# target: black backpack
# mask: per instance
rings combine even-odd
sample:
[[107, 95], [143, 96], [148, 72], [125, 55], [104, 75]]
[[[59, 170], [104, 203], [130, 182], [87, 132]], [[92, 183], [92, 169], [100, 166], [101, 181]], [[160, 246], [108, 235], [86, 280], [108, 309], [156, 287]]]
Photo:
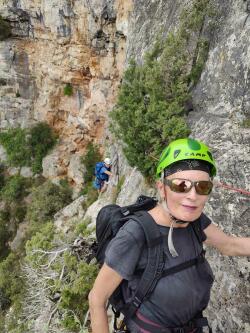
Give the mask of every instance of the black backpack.
[[[121, 311], [126, 319], [133, 317], [143, 301], [150, 295], [160, 278], [180, 271], [204, 261], [204, 252], [196, 258], [168, 269], [164, 271], [164, 263], [163, 240], [157, 225], [151, 216], [147, 211], [153, 208], [157, 205], [157, 199], [141, 195], [137, 199], [135, 203], [131, 205], [123, 207], [113, 204], [105, 206], [99, 211], [96, 221], [96, 241], [92, 246], [92, 257], [96, 257], [97, 261], [101, 266], [104, 262], [106, 249], [110, 241], [114, 238], [121, 227], [130, 219], [138, 222], [144, 231], [148, 253], [147, 265], [143, 271], [135, 273], [141, 275], [140, 282], [133, 298], [128, 304], [123, 296], [123, 288], [127, 281], [123, 280], [122, 282], [110, 297], [109, 302], [115, 315], [114, 329], [117, 330], [116, 323]], [[205, 239], [199, 223], [195, 222], [191, 224], [200, 243]]]

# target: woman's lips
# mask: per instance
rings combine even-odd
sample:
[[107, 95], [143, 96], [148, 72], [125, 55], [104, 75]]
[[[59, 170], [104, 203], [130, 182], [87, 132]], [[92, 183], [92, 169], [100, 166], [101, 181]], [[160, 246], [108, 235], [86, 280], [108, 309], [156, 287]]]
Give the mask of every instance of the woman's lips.
[[198, 208], [196, 206], [182, 205], [186, 210], [190, 211], [194, 211]]

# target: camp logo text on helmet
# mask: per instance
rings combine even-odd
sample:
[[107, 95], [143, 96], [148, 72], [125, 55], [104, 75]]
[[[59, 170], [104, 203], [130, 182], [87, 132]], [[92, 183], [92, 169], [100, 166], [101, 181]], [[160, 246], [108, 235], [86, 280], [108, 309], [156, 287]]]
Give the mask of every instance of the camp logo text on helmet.
[[216, 176], [216, 166], [212, 155], [208, 147], [203, 143], [197, 140], [189, 138], [183, 139], [178, 139], [170, 143], [163, 151], [160, 157], [160, 160], [157, 167], [157, 177], [159, 177], [164, 169], [174, 163], [180, 161], [190, 159], [194, 159], [201, 160], [205, 161], [210, 164], [212, 168], [211, 171], [212, 176]]

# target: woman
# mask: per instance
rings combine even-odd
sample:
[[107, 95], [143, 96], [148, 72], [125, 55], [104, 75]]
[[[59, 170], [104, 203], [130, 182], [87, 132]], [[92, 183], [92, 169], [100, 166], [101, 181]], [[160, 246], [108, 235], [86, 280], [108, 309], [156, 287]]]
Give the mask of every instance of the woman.
[[[191, 225], [195, 221], [199, 219], [204, 236], [205, 243], [218, 249], [221, 254], [232, 256], [250, 256], [250, 238], [235, 237], [227, 235], [210, 221], [202, 212], [211, 192], [213, 186], [212, 179], [216, 173], [215, 163], [208, 147], [201, 142], [191, 139], [179, 139], [171, 143], [162, 153], [156, 174], [160, 178], [157, 182], [161, 203], [149, 211], [165, 240], [164, 246], [165, 268], [172, 267], [197, 257], [202, 251], [202, 246], [199, 242]], [[206, 308], [209, 301], [210, 291], [213, 281], [213, 275], [210, 267], [206, 261], [202, 264], [190, 267], [180, 272], [161, 278], [148, 299], [142, 303], [135, 317], [127, 321], [128, 332], [135, 333], [153, 333], [201, 332], [205, 321], [200, 319], [202, 311]], [[138, 267], [142, 267], [147, 257], [147, 251], [140, 241], [143, 237], [141, 227], [132, 220], [127, 222], [112, 241], [106, 252], [105, 262], [98, 275], [89, 296], [92, 331], [94, 333], [109, 333], [106, 309], [107, 300], [123, 279], [127, 280], [132, 292], [136, 289], [136, 281], [134, 273]]]

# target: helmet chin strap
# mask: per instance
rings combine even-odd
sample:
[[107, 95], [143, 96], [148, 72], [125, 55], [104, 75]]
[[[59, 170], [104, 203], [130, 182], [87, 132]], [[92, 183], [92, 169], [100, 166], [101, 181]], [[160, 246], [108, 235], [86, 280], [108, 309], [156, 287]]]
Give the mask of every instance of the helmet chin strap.
[[188, 223], [190, 222], [184, 221], [179, 219], [174, 216], [173, 215], [170, 211], [167, 204], [167, 198], [165, 186], [164, 184], [164, 198], [162, 204], [162, 206], [167, 213], [169, 214], [171, 221], [171, 223], [183, 224]]
[[174, 257], [178, 257], [179, 255], [174, 246], [173, 239], [173, 237], [174, 223], [185, 224], [183, 223], [188, 223], [188, 222], [180, 220], [175, 217], [171, 214], [167, 204], [167, 199], [165, 186], [163, 183], [164, 189], [164, 198], [162, 204], [163, 209], [167, 212], [170, 217], [171, 222], [170, 229], [168, 235], [168, 245], [169, 251], [173, 258]]

